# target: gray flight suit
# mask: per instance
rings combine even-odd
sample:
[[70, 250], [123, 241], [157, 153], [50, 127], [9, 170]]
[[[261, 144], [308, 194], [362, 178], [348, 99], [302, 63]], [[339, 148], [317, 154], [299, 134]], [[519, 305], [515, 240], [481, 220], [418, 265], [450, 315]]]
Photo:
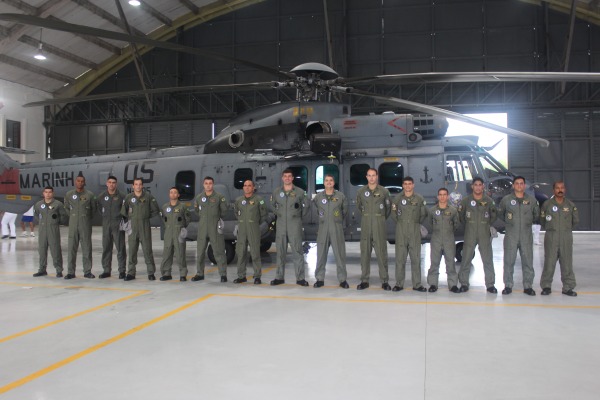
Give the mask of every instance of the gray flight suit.
[[460, 225], [460, 223], [457, 209], [450, 205], [443, 209], [437, 204], [429, 210], [429, 223], [432, 228], [432, 232], [430, 246], [430, 267], [428, 271], [427, 281], [429, 285], [434, 285], [438, 287], [440, 262], [443, 253], [446, 266], [448, 288], [458, 285], [458, 276], [455, 264], [455, 254], [456, 250], [455, 241], [455, 232]]
[[517, 250], [520, 254], [523, 274], [523, 288], [526, 289], [532, 288], [533, 280], [535, 275], [533, 265], [533, 242], [532, 225], [539, 221], [540, 210], [539, 204], [535, 198], [527, 194], [522, 198], [517, 197], [513, 193], [504, 197], [501, 201], [498, 207], [498, 217], [505, 222], [506, 227], [506, 231], [503, 244], [504, 250], [504, 272], [503, 279], [506, 288], [513, 288], [513, 283], [514, 265], [516, 260]]
[[205, 192], [200, 193], [195, 199], [194, 204], [194, 208], [199, 217], [197, 241], [197, 275], [204, 276], [205, 264], [205, 254], [209, 243], [211, 244], [214, 256], [218, 266], [220, 276], [227, 276], [227, 263], [225, 253], [225, 249], [224, 234], [218, 232], [217, 226], [220, 219], [224, 218], [227, 211], [228, 207], [225, 197], [220, 193], [213, 191], [212, 196], [207, 196]]
[[545, 259], [541, 279], [541, 288], [551, 288], [557, 260], [560, 264], [561, 274], [561, 278], [563, 285], [563, 291], [573, 290], [576, 286], [576, 282], [573, 267], [573, 237], [572, 233], [573, 229], [579, 222], [579, 215], [578, 210], [573, 202], [565, 198], [562, 204], [559, 204], [553, 196], [552, 198], [544, 202], [541, 208], [540, 221], [543, 229], [545, 229], [544, 246]]
[[125, 239], [125, 232], [120, 230], [120, 224], [123, 218], [120, 212], [126, 195], [120, 191], [116, 190], [114, 194], [109, 194], [108, 191], [104, 191], [98, 195], [97, 199], [99, 212], [102, 217], [102, 230], [103, 234], [102, 239], [102, 265], [104, 273], [111, 273], [112, 267], [113, 243], [117, 252], [118, 270], [119, 273], [125, 273], [127, 261]]
[[369, 283], [370, 273], [371, 254], [374, 247], [379, 267], [379, 274], [382, 284], [389, 281], [388, 266], [387, 240], [386, 227], [386, 220], [389, 216], [391, 211], [391, 203], [389, 191], [383, 186], [377, 185], [375, 189], [371, 191], [367, 185], [357, 191], [357, 208], [361, 214], [361, 239], [360, 243], [361, 259], [361, 282]]
[[472, 194], [462, 200], [458, 211], [461, 222], [464, 226], [465, 231], [464, 236], [463, 255], [461, 265], [459, 272], [459, 280], [462, 286], [469, 287], [469, 277], [472, 261], [475, 255], [475, 249], [477, 245], [482, 259], [484, 270], [485, 284], [487, 288], [494, 286], [495, 282], [495, 274], [493, 262], [492, 238], [490, 229], [492, 224], [497, 218], [497, 211], [494, 201], [489, 197], [484, 194], [480, 200], [475, 200]]
[[403, 192], [393, 198], [391, 212], [392, 218], [396, 221], [395, 238], [395, 265], [396, 285], [403, 289], [405, 281], [405, 267], [407, 256], [410, 256], [412, 283], [413, 288], [418, 288], [422, 286], [421, 279], [421, 225], [427, 218], [428, 214], [424, 198], [415, 192], [411, 197], [406, 197]]
[[141, 197], [136, 197], [134, 192], [129, 193], [126, 197], [121, 210], [121, 215], [127, 217], [131, 223], [131, 233], [128, 238], [129, 254], [128, 260], [127, 275], [136, 276], [136, 271], [138, 247], [141, 243], [147, 268], [148, 275], [153, 275], [156, 269], [153, 256], [150, 219], [155, 216], [159, 215], [160, 210], [153, 195], [143, 190]]
[[92, 220], [97, 208], [97, 201], [95, 196], [91, 191], [84, 189], [81, 193], [74, 190], [68, 191], [64, 198], [64, 204], [65, 208], [69, 214], [68, 249], [67, 274], [75, 275], [77, 250], [81, 241], [83, 269], [84, 274], [91, 273], [92, 267], [92, 246], [91, 242], [92, 228]]
[[254, 268], [254, 278], [261, 278], [262, 270], [262, 265], [260, 255], [260, 242], [261, 238], [260, 225], [266, 222], [267, 216], [267, 210], [265, 202], [261, 196], [255, 194], [248, 198], [241, 196], [237, 198], [234, 204], [234, 212], [238, 221], [238, 225], [236, 251], [238, 258], [238, 278], [242, 279], [246, 277], [246, 267], [248, 260], [248, 245]]
[[313, 202], [318, 212], [319, 220], [319, 226], [317, 236], [317, 261], [315, 275], [317, 281], [324, 281], [326, 269], [327, 257], [330, 245], [332, 247], [336, 262], [337, 268], [337, 279], [341, 283], [347, 280], [345, 239], [344, 232], [344, 221], [348, 211], [348, 201], [343, 193], [336, 190], [332, 195], [328, 195], [323, 191], [319, 193], [314, 197]]
[[169, 201], [162, 206], [161, 213], [165, 227], [163, 245], [163, 257], [160, 268], [162, 276], [172, 276], [172, 270], [173, 258], [175, 254], [179, 266], [180, 277], [187, 277], [186, 243], [184, 239], [180, 241], [181, 229], [187, 227], [190, 221], [190, 214], [186, 206], [178, 200], [175, 206], [171, 205]]
[[65, 224], [68, 219], [68, 215], [64, 207], [63, 203], [57, 200], [47, 203], [43, 200], [36, 202], [34, 209], [34, 215], [38, 222], [38, 241], [39, 263], [39, 268], [38, 272], [46, 272], [47, 264], [47, 255], [49, 247], [53, 260], [53, 264], [57, 273], [62, 273], [63, 269], [63, 262], [61, 246], [61, 240], [59, 224]]
[[286, 192], [282, 187], [275, 189], [271, 197], [271, 205], [276, 216], [276, 236], [277, 268], [275, 278], [284, 281], [287, 248], [289, 242], [292, 252], [292, 258], [297, 282], [305, 279], [304, 257], [302, 245], [303, 233], [302, 217], [308, 212], [309, 203], [305, 192], [301, 189], [294, 186], [292, 190]]

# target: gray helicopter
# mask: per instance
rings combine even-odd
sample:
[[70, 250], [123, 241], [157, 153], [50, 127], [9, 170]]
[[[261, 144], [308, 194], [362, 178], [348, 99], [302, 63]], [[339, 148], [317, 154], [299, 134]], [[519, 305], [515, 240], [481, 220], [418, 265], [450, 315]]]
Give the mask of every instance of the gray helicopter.
[[[141, 178], [147, 191], [152, 192], [161, 204], [167, 201], [169, 188], [176, 185], [180, 190], [181, 200], [191, 207], [194, 196], [201, 191], [203, 178], [208, 175], [215, 179], [215, 190], [223, 194], [231, 204], [241, 194], [243, 182], [249, 178], [255, 182], [257, 192], [267, 199], [275, 188], [280, 186], [282, 170], [290, 169], [294, 172], [294, 184], [312, 196], [324, 189], [324, 174], [334, 175], [337, 189], [343, 191], [350, 200], [350, 208], [345, 225], [346, 240], [357, 241], [360, 237], [360, 214], [357, 210], [355, 200], [358, 189], [365, 184], [367, 168], [378, 169], [380, 183], [394, 194], [401, 192], [403, 176], [413, 176], [419, 193], [433, 203], [439, 187], [447, 187], [455, 204], [469, 192], [472, 178], [479, 175], [486, 181], [488, 194], [497, 200], [511, 191], [513, 175], [472, 137], [446, 137], [448, 117], [547, 146], [547, 141], [529, 134], [482, 121], [440, 108], [360, 90], [357, 86], [377, 81], [382, 82], [529, 81], [600, 81], [600, 73], [538, 73], [505, 72], [433, 73], [344, 78], [326, 65], [311, 62], [300, 65], [288, 72], [237, 59], [231, 60], [258, 68], [284, 79], [280, 81], [214, 86], [202, 86], [154, 89], [49, 100], [24, 105], [35, 106], [66, 103], [170, 91], [207, 91], [222, 88], [271, 87], [277, 90], [296, 90], [296, 101], [265, 106], [237, 115], [215, 138], [204, 145], [101, 156], [84, 157], [19, 164], [0, 150], [0, 209], [20, 213], [39, 200], [44, 186], [52, 185], [58, 198], [73, 187], [76, 175], [85, 175], [88, 189], [101, 192], [109, 174], [119, 178], [120, 190], [127, 190], [135, 178]], [[202, 50], [129, 35], [23, 15], [0, 14], [1, 19], [66, 31], [82, 33], [192, 53], [213, 56]], [[348, 105], [331, 101], [334, 95], [368, 97], [389, 105], [417, 111], [417, 115], [388, 113], [353, 116]], [[228, 263], [235, 257], [235, 218], [231, 212], [226, 218], [224, 230]], [[316, 211], [312, 209], [304, 218], [305, 241], [315, 241], [318, 225]], [[262, 251], [268, 250], [272, 243], [275, 220], [272, 215], [262, 230]], [[196, 230], [193, 222], [188, 230], [188, 240], [195, 240]], [[388, 241], [394, 241], [393, 222], [388, 223]], [[208, 257], [214, 262], [210, 248]]]

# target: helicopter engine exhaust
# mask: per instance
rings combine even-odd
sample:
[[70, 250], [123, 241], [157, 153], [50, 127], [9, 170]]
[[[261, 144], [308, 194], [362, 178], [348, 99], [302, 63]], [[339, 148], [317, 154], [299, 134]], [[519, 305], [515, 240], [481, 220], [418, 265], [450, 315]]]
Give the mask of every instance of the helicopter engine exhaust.
[[310, 142], [310, 149], [314, 154], [328, 155], [340, 153], [341, 145], [341, 137], [333, 132], [330, 124], [322, 121], [308, 123], [305, 133], [305, 138]]
[[240, 147], [244, 142], [244, 132], [241, 130], [236, 130], [229, 135], [229, 139], [228, 142], [230, 147], [235, 149], [236, 148]]

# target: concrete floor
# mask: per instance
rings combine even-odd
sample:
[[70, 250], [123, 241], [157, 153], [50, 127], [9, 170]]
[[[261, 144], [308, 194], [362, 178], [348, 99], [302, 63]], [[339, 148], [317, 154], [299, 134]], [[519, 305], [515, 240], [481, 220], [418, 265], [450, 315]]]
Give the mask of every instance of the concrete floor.
[[[372, 266], [372, 288], [361, 293], [355, 290], [360, 274], [358, 243], [347, 243], [350, 291], [337, 287], [332, 254], [324, 288], [313, 289], [316, 247], [307, 255], [309, 288], [288, 284], [276, 287], [232, 284], [236, 267], [229, 266], [229, 283], [221, 285], [216, 268], [207, 267], [207, 280], [200, 282], [179, 282], [176, 268], [173, 282], [147, 281], [141, 250], [137, 279], [128, 283], [116, 278], [83, 280], [79, 261], [76, 280], [55, 279], [53, 267], [48, 277], [32, 278], [37, 269], [37, 238], [0, 240], [0, 394], [3, 399], [179, 399], [372, 399], [386, 397], [396, 399], [598, 399], [600, 381], [595, 376], [600, 367], [600, 276], [597, 272], [596, 233], [576, 233], [575, 261], [579, 298], [562, 296], [558, 270], [550, 297], [538, 295], [543, 246], [534, 246], [537, 297], [522, 294], [520, 263], [515, 268], [515, 292], [509, 296], [486, 294], [481, 263], [477, 255], [469, 293], [448, 293], [443, 270], [438, 293], [385, 292], [380, 289], [375, 261]], [[502, 290], [502, 236], [494, 241], [497, 289]], [[274, 279], [274, 252], [263, 256], [263, 283]], [[100, 274], [100, 228], [94, 228], [94, 274]], [[195, 273], [195, 242], [188, 243], [189, 277]], [[156, 265], [162, 257], [162, 244], [154, 230]], [[422, 250], [424, 266], [429, 267], [429, 246]], [[393, 246], [389, 246], [391, 280], [393, 284]], [[288, 265], [286, 279], [293, 284], [293, 269]], [[63, 230], [63, 251], [68, 236]], [[411, 288], [409, 267], [406, 286]]]

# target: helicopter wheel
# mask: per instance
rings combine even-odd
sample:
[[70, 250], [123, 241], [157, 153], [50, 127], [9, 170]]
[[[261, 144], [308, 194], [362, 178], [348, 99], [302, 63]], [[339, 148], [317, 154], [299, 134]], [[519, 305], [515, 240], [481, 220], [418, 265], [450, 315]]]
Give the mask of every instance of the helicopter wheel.
[[461, 262], [462, 260], [462, 254], [464, 242], [458, 242], [457, 244], [456, 242], [456, 247], [455, 258], [457, 262]]
[[[234, 260], [235, 256], [235, 248], [234, 244], [230, 241], [225, 241], [225, 247], [226, 263], [229, 264]], [[212, 245], [209, 245], [207, 249], [207, 255], [211, 263], [215, 265], [217, 264], [215, 257], [213, 252]]]

